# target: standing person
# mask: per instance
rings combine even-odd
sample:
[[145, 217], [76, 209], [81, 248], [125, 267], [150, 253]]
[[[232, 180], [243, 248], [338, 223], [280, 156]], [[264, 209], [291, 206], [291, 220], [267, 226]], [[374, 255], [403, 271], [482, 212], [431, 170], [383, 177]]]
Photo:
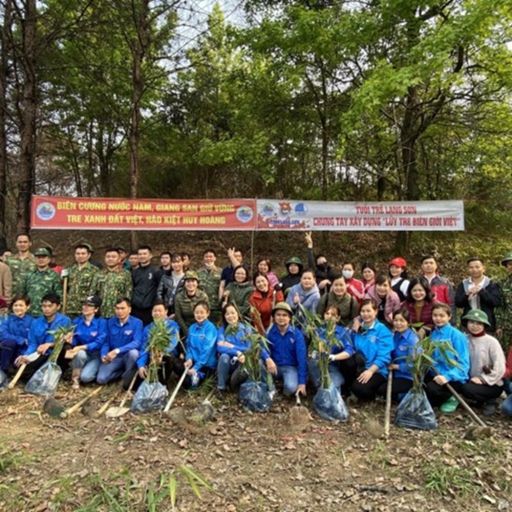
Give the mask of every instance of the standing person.
[[166, 251], [160, 254], [160, 268], [162, 272], [167, 272], [172, 270], [171, 264], [171, 260], [172, 256], [170, 252]]
[[[393, 339], [394, 347], [391, 354], [391, 363], [388, 368], [393, 371], [392, 382], [392, 400], [396, 402], [400, 400], [413, 386], [413, 377], [411, 371], [411, 366], [410, 359], [414, 354], [419, 338], [415, 331], [410, 327], [410, 318], [408, 309], [403, 308], [393, 313]], [[386, 396], [387, 388], [387, 383], [383, 383], [377, 390], [377, 395]]]
[[217, 327], [208, 319], [210, 311], [208, 303], [202, 301], [195, 304], [193, 311], [195, 322], [189, 327], [187, 336], [186, 345], [185, 361], [184, 366], [188, 369], [187, 376], [184, 382], [185, 387], [189, 387], [196, 388], [209, 375], [214, 373], [217, 364], [216, 355]]
[[131, 272], [132, 272], [139, 267], [139, 260], [138, 253], [137, 251], [133, 251], [129, 253], [127, 260], [124, 261], [124, 263], [120, 263], [121, 268], [127, 269]]
[[7, 372], [11, 367], [14, 361], [18, 355], [25, 352], [28, 346], [28, 337], [33, 318], [32, 316], [28, 314], [30, 303], [29, 299], [22, 297], [15, 297], [12, 304], [13, 313], [9, 315], [6, 321], [0, 325], [0, 370]]
[[128, 252], [124, 247], [120, 246], [116, 248], [116, 249], [119, 255], [120, 260], [119, 263], [120, 267], [129, 271], [131, 271], [131, 265], [128, 257], [134, 253], [136, 257], [136, 253], [130, 252], [132, 253], [128, 253]]
[[58, 264], [56, 260], [56, 255], [52, 246], [46, 246], [46, 249], [49, 251], [50, 255], [50, 259], [49, 268], [52, 270], [60, 277], [63, 270], [63, 266]]
[[221, 319], [221, 310], [219, 296], [219, 291], [221, 279], [221, 274], [222, 270], [216, 266], [216, 262], [217, 254], [213, 249], [209, 248], [203, 252], [203, 265], [197, 272], [199, 280], [199, 286], [204, 290], [208, 297], [208, 301], [211, 309], [210, 317], [212, 322], [218, 324]]
[[[427, 397], [433, 406], [441, 405], [440, 411], [447, 414], [455, 412], [459, 404], [446, 387], [447, 382], [459, 393], [463, 385], [467, 380], [470, 366], [469, 347], [468, 341], [464, 333], [450, 325], [451, 317], [451, 309], [449, 305], [442, 303], [435, 303], [432, 309], [434, 328], [430, 337], [433, 342], [448, 344], [444, 350], [437, 348], [432, 355], [434, 371], [428, 373], [425, 380]], [[450, 363], [447, 359], [453, 360], [455, 364]]]
[[503, 378], [506, 368], [504, 353], [497, 339], [486, 333], [486, 327], [490, 326], [487, 315], [482, 310], [472, 309], [465, 316], [469, 340], [470, 366], [469, 381], [462, 385], [462, 394], [467, 398], [483, 408], [483, 416], [492, 416], [496, 411], [496, 399], [502, 394], [504, 382]]
[[401, 257], [394, 257], [388, 264], [388, 271], [391, 281], [391, 285], [393, 290], [398, 296], [401, 302], [405, 300], [409, 284], [409, 280], [407, 278], [407, 263], [405, 259]]
[[185, 273], [183, 271], [183, 261], [181, 255], [176, 253], [171, 258], [171, 269], [169, 270], [163, 271], [158, 285], [156, 295], [157, 299], [163, 301], [167, 306], [169, 315], [174, 313], [174, 302], [176, 294], [183, 286]]
[[130, 272], [120, 266], [120, 256], [117, 248], [108, 248], [105, 252], [105, 268], [96, 273], [93, 279], [91, 290], [91, 294], [99, 296], [101, 300], [101, 315], [105, 318], [112, 318], [115, 314], [115, 307], [117, 300], [123, 297], [131, 298], [132, 292], [132, 278]]
[[452, 310], [452, 322], [455, 323], [456, 316], [455, 299], [455, 294], [453, 286], [448, 279], [439, 275], [439, 267], [436, 258], [432, 255], [427, 255], [422, 258], [421, 263], [421, 275], [426, 278], [431, 288], [434, 302], [438, 302], [448, 304]]
[[133, 285], [132, 300], [132, 315], [142, 320], [144, 326], [152, 322], [152, 306], [157, 296], [157, 290], [162, 274], [161, 270], [151, 264], [152, 256], [152, 252], [151, 247], [146, 245], [138, 248], [139, 267], [132, 271], [132, 281]]
[[502, 301], [501, 305], [495, 309], [495, 313], [497, 324], [497, 328], [496, 333], [501, 342], [504, 349], [505, 350], [512, 346], [512, 252], [508, 252], [501, 261], [501, 265], [504, 266], [507, 272], [507, 276], [498, 282]]
[[363, 282], [355, 278], [354, 279], [355, 268], [353, 262], [345, 262], [342, 266], [342, 274], [346, 284], [348, 293], [354, 297], [358, 302], [360, 304], [364, 298], [365, 294], [364, 286]]
[[375, 267], [372, 263], [366, 262], [361, 265], [362, 273], [362, 281], [364, 289], [365, 296], [370, 288], [375, 287], [376, 271]]
[[59, 275], [50, 269], [49, 266], [51, 255], [47, 248], [40, 248], [35, 251], [36, 265], [36, 269], [30, 273], [26, 275], [23, 288], [23, 295], [28, 297], [32, 305], [31, 310], [32, 316], [36, 317], [42, 315], [42, 298], [47, 294], [52, 293], [57, 294], [60, 298], [62, 295], [62, 288]]
[[101, 364], [98, 371], [96, 379], [97, 383], [102, 385], [117, 379], [121, 377], [124, 389], [128, 389], [133, 376], [136, 370], [136, 363], [142, 343], [143, 325], [141, 320], [131, 315], [131, 304], [129, 299], [125, 298], [117, 299], [115, 307], [115, 314], [116, 316], [107, 320], [107, 333], [105, 341], [102, 345], [100, 351]]
[[301, 306], [312, 313], [316, 313], [320, 298], [320, 294], [313, 271], [307, 270], [302, 273], [300, 283], [292, 287], [289, 292], [286, 301], [296, 314], [299, 310], [299, 306]]
[[[512, 377], [512, 346], [509, 350], [506, 361], [506, 369], [502, 379], [510, 380]], [[512, 394], [509, 394], [502, 404], [501, 411], [502, 409], [503, 414], [509, 417], [512, 417]]]
[[194, 309], [197, 303], [202, 302], [208, 303], [208, 297], [205, 292], [199, 289], [199, 281], [197, 273], [193, 271], [189, 271], [185, 274], [184, 281], [184, 286], [177, 294], [175, 298], [175, 319], [180, 327], [180, 333], [184, 339], [188, 334], [188, 330], [194, 321]]
[[281, 278], [282, 287], [285, 297], [287, 297], [289, 292], [292, 287], [300, 283], [300, 282], [304, 267], [302, 262], [299, 257], [294, 256], [288, 259], [285, 264], [287, 274]]
[[180, 341], [179, 332], [179, 326], [174, 320], [167, 318], [167, 305], [162, 301], [157, 299], [153, 305], [152, 312], [153, 322], [145, 327], [143, 333], [143, 343], [139, 357], [136, 362], [138, 370], [138, 382], [136, 382], [135, 389], [137, 389], [141, 382], [148, 377], [148, 372], [151, 354], [149, 344], [152, 330], [155, 325], [155, 322], [160, 321], [164, 322], [168, 335], [169, 342], [162, 356], [162, 360], [158, 372], [158, 379], [162, 384], [167, 385], [173, 373], [179, 373], [179, 370], [182, 366], [177, 359], [179, 354], [178, 345]]
[[346, 282], [343, 276], [334, 276], [330, 291], [321, 297], [317, 307], [317, 311], [320, 316], [323, 317], [328, 308], [335, 305], [339, 310], [338, 321], [340, 325], [347, 326], [359, 315], [359, 304], [355, 297], [354, 297], [348, 293]]
[[235, 268], [241, 265], [245, 267], [248, 272], [247, 266], [243, 262], [243, 252], [239, 249], [233, 248], [228, 248], [227, 254], [230, 261], [229, 265], [223, 268], [221, 275], [221, 281], [219, 289], [219, 300], [223, 299], [225, 289], [228, 284], [234, 280], [234, 272]]
[[105, 319], [97, 316], [101, 305], [101, 299], [97, 296], [87, 296], [83, 302], [82, 307], [82, 314], [73, 320], [75, 328], [73, 335], [72, 348], [65, 356], [71, 359], [72, 373], [72, 389], [78, 390], [80, 386], [80, 381], [87, 383], [93, 382], [96, 378], [101, 363], [100, 350], [105, 342], [107, 335], [107, 324]]
[[[485, 275], [485, 267], [481, 258], [475, 257], [467, 260], [468, 270], [470, 277], [463, 280], [457, 288], [455, 296], [455, 304], [458, 308], [462, 308], [464, 317], [472, 309], [480, 309], [486, 313], [490, 323], [489, 332], [494, 333], [496, 329], [496, 321], [494, 313], [494, 309], [500, 306], [501, 302], [501, 295], [499, 286], [493, 281]], [[462, 324], [465, 325], [464, 319]]]
[[66, 313], [72, 318], [81, 314], [84, 301], [90, 294], [95, 276], [99, 269], [90, 263], [90, 259], [92, 254], [90, 248], [87, 244], [79, 244], [75, 246], [74, 252], [75, 264], [63, 272], [63, 277], [67, 275], [68, 279], [67, 282], [68, 292]]
[[249, 300], [253, 290], [252, 284], [249, 280], [248, 273], [245, 267], [239, 265], [234, 270], [234, 280], [226, 286], [224, 293], [223, 308], [226, 304], [231, 303], [235, 305], [244, 319], [249, 320], [250, 318], [250, 305]]
[[369, 288], [367, 291], [366, 297], [373, 300], [378, 305], [378, 320], [384, 323], [387, 327], [391, 327], [393, 323], [393, 316], [394, 312], [400, 309], [401, 303], [397, 294], [392, 290], [391, 283], [389, 276], [381, 273], [375, 280], [375, 285]]
[[[29, 380], [32, 376], [48, 359], [51, 354], [55, 341], [54, 335], [56, 330], [62, 327], [67, 327], [71, 326], [71, 320], [66, 316], [60, 312], [61, 301], [60, 296], [54, 293], [48, 293], [42, 297], [41, 303], [39, 308], [42, 313], [39, 317], [33, 320], [30, 327], [28, 338], [28, 344], [23, 354], [17, 357], [15, 361], [15, 366], [20, 366], [23, 364], [28, 364], [21, 378], [25, 382]], [[59, 355], [57, 363], [63, 371], [68, 367], [69, 361], [65, 359], [65, 347]], [[37, 359], [31, 361], [28, 356], [38, 353]], [[72, 334], [73, 333], [69, 333], [66, 343], [70, 343]], [[49, 272], [55, 273], [49, 269]]]
[[425, 277], [421, 276], [411, 280], [408, 289], [406, 299], [403, 305], [409, 311], [409, 320], [411, 324], [422, 324], [418, 331], [419, 338], [421, 339], [430, 334], [433, 326], [432, 316], [433, 298], [432, 292], [429, 283]]
[[356, 353], [355, 357], [357, 364], [356, 378], [352, 384], [351, 390], [358, 399], [364, 401], [374, 400], [378, 389], [386, 382], [388, 371], [388, 366], [391, 361], [391, 353], [393, 349], [393, 337], [391, 331], [377, 319], [378, 305], [371, 299], [364, 299], [361, 305], [360, 318], [355, 320], [352, 329], [352, 342]]
[[16, 236], [16, 242], [17, 254], [8, 258], [7, 263], [11, 271], [13, 283], [12, 290], [13, 295], [18, 296], [23, 295], [24, 286], [24, 282], [27, 275], [36, 269], [35, 260], [35, 256], [29, 251], [32, 245], [32, 241], [30, 235], [23, 233], [21, 233]]
[[254, 286], [254, 290], [250, 296], [249, 301], [250, 305], [256, 309], [257, 313], [252, 315], [253, 317], [253, 324], [261, 335], [265, 336], [266, 331], [270, 325], [272, 313], [272, 310], [276, 303], [284, 301], [284, 296], [281, 290], [275, 290], [270, 283], [266, 274], [257, 274], [254, 278], [253, 282]]
[[272, 270], [272, 266], [270, 258], [262, 258], [257, 261], [256, 267], [257, 271], [256, 274], [265, 275], [273, 289], [280, 282], [277, 276]]
[[305, 235], [305, 239], [307, 247], [308, 267], [314, 270], [316, 282], [321, 295], [329, 291], [334, 275], [334, 270], [328, 262], [326, 257], [322, 254], [318, 254], [315, 256], [313, 252], [313, 241], [311, 232], [307, 232]]
[[[303, 334], [298, 328], [291, 325], [291, 321], [293, 314], [291, 307], [286, 302], [276, 303], [272, 312], [273, 324], [268, 332], [267, 337], [270, 343], [270, 352], [263, 351], [263, 357], [267, 371], [276, 379], [283, 381], [283, 391], [286, 396], [301, 394], [306, 397], [306, 386], [308, 374], [307, 363], [307, 349]], [[314, 275], [310, 276], [314, 281]]]
[[12, 297], [12, 278], [11, 271], [8, 265], [1, 261], [0, 262], [0, 298], [4, 299], [8, 305], [11, 303]]
[[183, 252], [180, 254], [183, 262], [183, 268], [184, 272], [185, 272], [191, 269], [191, 257], [190, 253], [186, 252]]

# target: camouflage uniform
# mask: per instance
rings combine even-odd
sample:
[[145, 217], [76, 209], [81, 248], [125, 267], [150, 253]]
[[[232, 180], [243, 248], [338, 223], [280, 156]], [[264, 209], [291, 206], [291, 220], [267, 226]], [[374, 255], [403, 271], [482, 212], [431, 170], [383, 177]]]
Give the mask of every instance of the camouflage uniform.
[[7, 263], [11, 271], [12, 277], [12, 291], [13, 297], [24, 294], [24, 283], [28, 274], [36, 270], [35, 259], [31, 253], [26, 259], [21, 259], [17, 256], [12, 256], [7, 259]]
[[211, 310], [210, 320], [217, 323], [221, 320], [221, 310], [219, 298], [219, 290], [222, 270], [215, 266], [210, 269], [203, 265], [197, 272], [200, 288], [207, 294], [209, 303]]
[[175, 319], [179, 325], [181, 334], [183, 338], [187, 336], [188, 332], [188, 327], [195, 321], [193, 311], [196, 304], [201, 301], [204, 301], [208, 303], [208, 295], [203, 291], [198, 289], [193, 297], [189, 297], [186, 290], [182, 289], [175, 297]]
[[91, 294], [94, 277], [100, 270], [89, 262], [86, 262], [84, 266], [80, 269], [78, 265], [75, 264], [69, 268], [69, 271], [67, 283], [68, 290], [66, 314], [70, 316], [77, 316], [81, 314], [82, 310], [82, 305], [87, 296]]
[[23, 287], [23, 294], [31, 300], [30, 313], [33, 317], [42, 316], [41, 303], [43, 296], [49, 293], [55, 293], [61, 297], [62, 297], [62, 287], [59, 275], [51, 269], [49, 268], [43, 271], [36, 270], [26, 275]]
[[511, 274], [497, 283], [501, 291], [502, 299], [502, 305], [496, 308], [495, 312], [497, 328], [503, 331], [501, 342], [503, 347], [505, 350], [512, 345], [512, 274]]
[[94, 276], [90, 293], [94, 295], [98, 295], [102, 300], [101, 315], [106, 318], [112, 318], [115, 314], [115, 305], [118, 299], [124, 297], [131, 298], [132, 292], [132, 278], [130, 272], [124, 269], [111, 271], [107, 268], [99, 271]]

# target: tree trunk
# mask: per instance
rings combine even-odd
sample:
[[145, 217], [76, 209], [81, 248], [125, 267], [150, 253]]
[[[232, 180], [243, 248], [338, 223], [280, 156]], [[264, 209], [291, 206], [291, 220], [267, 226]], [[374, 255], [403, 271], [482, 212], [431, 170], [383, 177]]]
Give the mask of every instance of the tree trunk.
[[19, 190], [17, 212], [17, 232], [28, 232], [30, 228], [30, 218], [31, 196], [34, 191], [34, 186], [36, 151], [37, 80], [36, 75], [36, 61], [35, 57], [36, 45], [36, 19], [37, 15], [36, 0], [25, 0], [25, 19], [21, 21], [23, 26], [22, 35], [22, 42], [23, 46], [21, 58], [24, 78], [22, 90], [22, 111], [20, 135], [21, 142], [20, 146], [19, 185]]

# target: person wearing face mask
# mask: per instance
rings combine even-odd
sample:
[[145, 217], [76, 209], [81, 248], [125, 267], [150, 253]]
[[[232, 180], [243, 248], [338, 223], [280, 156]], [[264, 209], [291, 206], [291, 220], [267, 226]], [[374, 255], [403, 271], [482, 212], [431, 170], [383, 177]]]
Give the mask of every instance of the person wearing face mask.
[[392, 290], [389, 276], [382, 274], [377, 277], [374, 286], [368, 289], [366, 297], [373, 300], [377, 304], [378, 310], [378, 314], [377, 318], [388, 327], [391, 327], [393, 323], [393, 316], [394, 312], [400, 309], [401, 303], [397, 294]]
[[345, 262], [342, 267], [342, 275], [345, 280], [347, 286], [347, 290], [349, 294], [353, 296], [358, 302], [360, 305], [365, 295], [364, 285], [363, 282], [358, 279], [354, 278], [354, 264], [351, 262]]
[[[481, 258], [474, 257], [467, 260], [469, 278], [464, 279], [457, 288], [455, 296], [455, 304], [458, 308], [462, 308], [464, 316], [468, 314], [471, 309], [480, 309], [485, 312], [489, 320], [489, 327], [488, 332], [494, 333], [496, 330], [496, 321], [494, 311], [501, 303], [501, 294], [499, 286], [493, 281], [485, 275], [485, 267]], [[466, 326], [466, 322], [463, 318], [462, 324]]]
[[319, 290], [322, 295], [328, 292], [329, 290], [335, 275], [334, 270], [328, 262], [326, 257], [322, 254], [314, 255], [313, 250], [313, 241], [311, 232], [305, 233], [305, 238], [307, 246], [308, 266], [314, 270], [316, 280]]
[[353, 296], [348, 293], [347, 285], [343, 276], [335, 275], [329, 293], [322, 296], [318, 304], [317, 312], [322, 318], [330, 306], [336, 306], [339, 310], [338, 322], [340, 325], [347, 326], [359, 315], [359, 303]]

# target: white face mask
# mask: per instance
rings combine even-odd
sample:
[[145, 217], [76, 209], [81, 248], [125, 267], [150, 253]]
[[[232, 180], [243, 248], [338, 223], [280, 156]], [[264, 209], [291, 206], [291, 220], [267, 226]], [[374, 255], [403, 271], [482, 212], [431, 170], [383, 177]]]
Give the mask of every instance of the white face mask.
[[353, 277], [354, 273], [353, 271], [349, 270], [344, 270], [343, 269], [342, 274], [345, 279], [351, 279]]

